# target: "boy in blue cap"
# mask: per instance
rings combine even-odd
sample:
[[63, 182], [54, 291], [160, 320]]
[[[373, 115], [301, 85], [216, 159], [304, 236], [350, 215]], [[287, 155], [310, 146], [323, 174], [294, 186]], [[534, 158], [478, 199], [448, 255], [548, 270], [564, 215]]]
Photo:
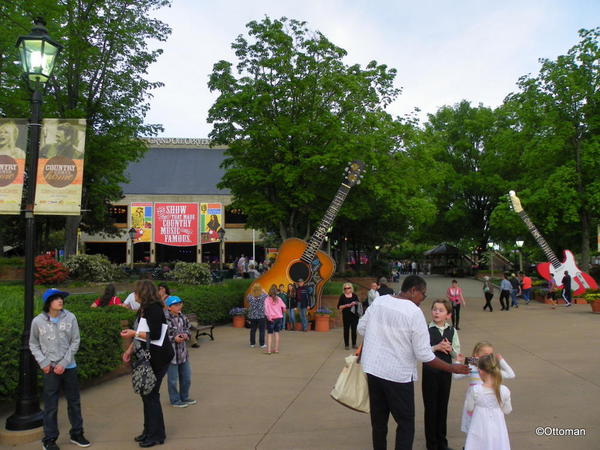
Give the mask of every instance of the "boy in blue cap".
[[[167, 311], [165, 312], [168, 327], [167, 333], [172, 344], [175, 354], [167, 372], [168, 384], [168, 390], [170, 402], [173, 407], [183, 408], [197, 403], [196, 400], [189, 399], [189, 391], [191, 383], [191, 369], [188, 357], [188, 351], [186, 343], [191, 337], [190, 324], [186, 316], [181, 312], [183, 305], [183, 301], [177, 296], [169, 296], [166, 300]], [[179, 391], [177, 388], [179, 383]]]
[[61, 386], [64, 392], [68, 405], [68, 415], [71, 426], [70, 435], [70, 441], [81, 447], [87, 447], [92, 444], [83, 436], [83, 421], [81, 413], [80, 395], [75, 356], [80, 344], [80, 334], [76, 317], [70, 312], [64, 309], [64, 299], [69, 293], [52, 288], [45, 291], [43, 295], [43, 311], [32, 320], [29, 344], [30, 350], [43, 372], [43, 395], [44, 405], [43, 420], [44, 436], [42, 442], [44, 450], [58, 450], [57, 440], [59, 433], [57, 422], [58, 402]]

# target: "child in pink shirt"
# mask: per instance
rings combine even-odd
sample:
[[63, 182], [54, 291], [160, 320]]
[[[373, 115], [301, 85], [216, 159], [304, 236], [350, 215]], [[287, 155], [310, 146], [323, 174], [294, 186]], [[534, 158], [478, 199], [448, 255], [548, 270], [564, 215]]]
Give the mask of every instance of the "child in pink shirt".
[[286, 307], [283, 301], [277, 294], [278, 294], [277, 286], [273, 284], [269, 290], [269, 295], [265, 298], [264, 305], [264, 309], [267, 322], [267, 347], [266, 354], [271, 355], [272, 341], [273, 333], [275, 336], [274, 353], [279, 353], [280, 334], [279, 333], [282, 328], [282, 320], [285, 313]]

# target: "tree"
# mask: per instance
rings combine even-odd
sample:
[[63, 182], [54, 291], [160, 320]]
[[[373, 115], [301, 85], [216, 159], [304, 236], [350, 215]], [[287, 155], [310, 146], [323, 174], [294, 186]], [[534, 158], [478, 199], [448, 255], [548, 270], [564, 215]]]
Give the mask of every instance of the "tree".
[[579, 30], [580, 42], [555, 60], [542, 59], [540, 72], [536, 77], [524, 76], [518, 82], [519, 92], [509, 95], [503, 107], [512, 114], [514, 131], [520, 146], [520, 166], [524, 168], [523, 176], [519, 179], [520, 196], [526, 209], [549, 240], [554, 243], [556, 252], [577, 241], [581, 252], [581, 267], [589, 268], [592, 227], [600, 212], [600, 182], [598, 175], [600, 168], [600, 27], [592, 30]]
[[[163, 51], [149, 48], [149, 40], [165, 41], [171, 29], [159, 20], [149, 17], [152, 11], [170, 5], [170, 0], [142, 0], [135, 2], [124, 0], [63, 0], [58, 2], [50, 0], [31, 0], [27, 2], [9, 2], [10, 6], [2, 5], [0, 23], [3, 29], [20, 30], [8, 39], [0, 39], [1, 69], [8, 54], [17, 59], [14, 44], [18, 34], [27, 34], [31, 27], [31, 17], [42, 16], [46, 18], [50, 35], [64, 46], [45, 96], [44, 115], [48, 117], [87, 119], [85, 165], [82, 208], [86, 211], [83, 217], [68, 215], [65, 226], [66, 236], [65, 250], [67, 254], [74, 254], [78, 227], [93, 232], [116, 232], [108, 217], [107, 205], [123, 196], [120, 184], [127, 181], [124, 172], [130, 162], [139, 159], [147, 149], [140, 136], [152, 136], [161, 129], [159, 125], [145, 124], [144, 119], [149, 108], [148, 99], [152, 96], [151, 92], [163, 84], [144, 79], [148, 68]], [[24, 116], [23, 111], [28, 111], [27, 99], [18, 86], [12, 69], [10, 78], [3, 78], [0, 87], [0, 111], [7, 116]]]
[[499, 144], [501, 124], [497, 111], [480, 105], [474, 108], [465, 100], [453, 106], [444, 106], [435, 113], [428, 116], [428, 121], [425, 125], [421, 143], [423, 153], [429, 153], [437, 169], [440, 179], [431, 192], [438, 214], [432, 225], [421, 230], [420, 237], [439, 242], [444, 241], [452, 242], [467, 250], [475, 248], [485, 249], [490, 236], [490, 217], [501, 196], [508, 191], [508, 180], [513, 169], [509, 160], [499, 158], [500, 148]]
[[[344, 167], [352, 160], [358, 159], [366, 162], [365, 181], [351, 193], [336, 225], [337, 231], [346, 218], [358, 223], [363, 218], [380, 218], [375, 205], [365, 203], [364, 198], [378, 199], [381, 207], [400, 224], [410, 213], [410, 188], [415, 182], [403, 183], [398, 175], [399, 161], [406, 158], [402, 155], [402, 138], [411, 127], [410, 122], [392, 118], [384, 109], [401, 93], [394, 85], [396, 71], [372, 60], [364, 69], [357, 65], [348, 66], [341, 61], [347, 52], [331, 43], [322, 33], [310, 31], [304, 22], [284, 18], [275, 21], [267, 17], [260, 22], [254, 21], [247, 24], [248, 37], [239, 35], [232, 46], [238, 58], [235, 71], [231, 62], [220, 61], [214, 65], [209, 84], [211, 90], [220, 93], [209, 112], [209, 121], [215, 125], [210, 135], [215, 143], [229, 145], [223, 165], [226, 171], [219, 188], [229, 188], [233, 196], [233, 205], [245, 211], [248, 225], [266, 231], [276, 231], [283, 240], [294, 235], [308, 237], [315, 224], [321, 219], [341, 181]], [[381, 234], [372, 239], [384, 239], [386, 235]]]

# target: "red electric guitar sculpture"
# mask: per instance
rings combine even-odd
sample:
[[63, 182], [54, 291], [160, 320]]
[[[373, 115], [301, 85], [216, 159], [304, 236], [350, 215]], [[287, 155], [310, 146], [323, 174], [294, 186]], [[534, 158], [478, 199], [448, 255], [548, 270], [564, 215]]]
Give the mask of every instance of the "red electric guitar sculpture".
[[581, 271], [577, 266], [573, 253], [568, 250], [564, 250], [564, 261], [561, 263], [539, 231], [522, 208], [521, 203], [514, 191], [510, 191], [509, 195], [514, 209], [522, 219], [550, 262], [548, 263], [541, 263], [537, 265], [537, 271], [543, 278], [549, 281], [551, 280], [551, 274], [554, 275], [554, 280], [560, 289], [565, 270], [571, 275], [571, 288], [574, 295], [580, 295], [584, 293], [586, 289], [598, 289], [596, 281], [589, 275]]

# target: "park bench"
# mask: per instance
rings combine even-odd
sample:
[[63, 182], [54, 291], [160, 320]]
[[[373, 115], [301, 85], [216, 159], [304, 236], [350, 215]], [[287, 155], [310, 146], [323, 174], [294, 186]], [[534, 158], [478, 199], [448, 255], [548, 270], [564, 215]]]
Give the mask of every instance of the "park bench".
[[[211, 340], [214, 340], [213, 329], [214, 331], [214, 324], [204, 325], [200, 324], [196, 325], [190, 325], [190, 332], [195, 333], [196, 341], [200, 335], [204, 335], [209, 336]], [[193, 313], [187, 314], [186, 315], [190, 323], [190, 324], [194, 323], [198, 324], [197, 315]]]

